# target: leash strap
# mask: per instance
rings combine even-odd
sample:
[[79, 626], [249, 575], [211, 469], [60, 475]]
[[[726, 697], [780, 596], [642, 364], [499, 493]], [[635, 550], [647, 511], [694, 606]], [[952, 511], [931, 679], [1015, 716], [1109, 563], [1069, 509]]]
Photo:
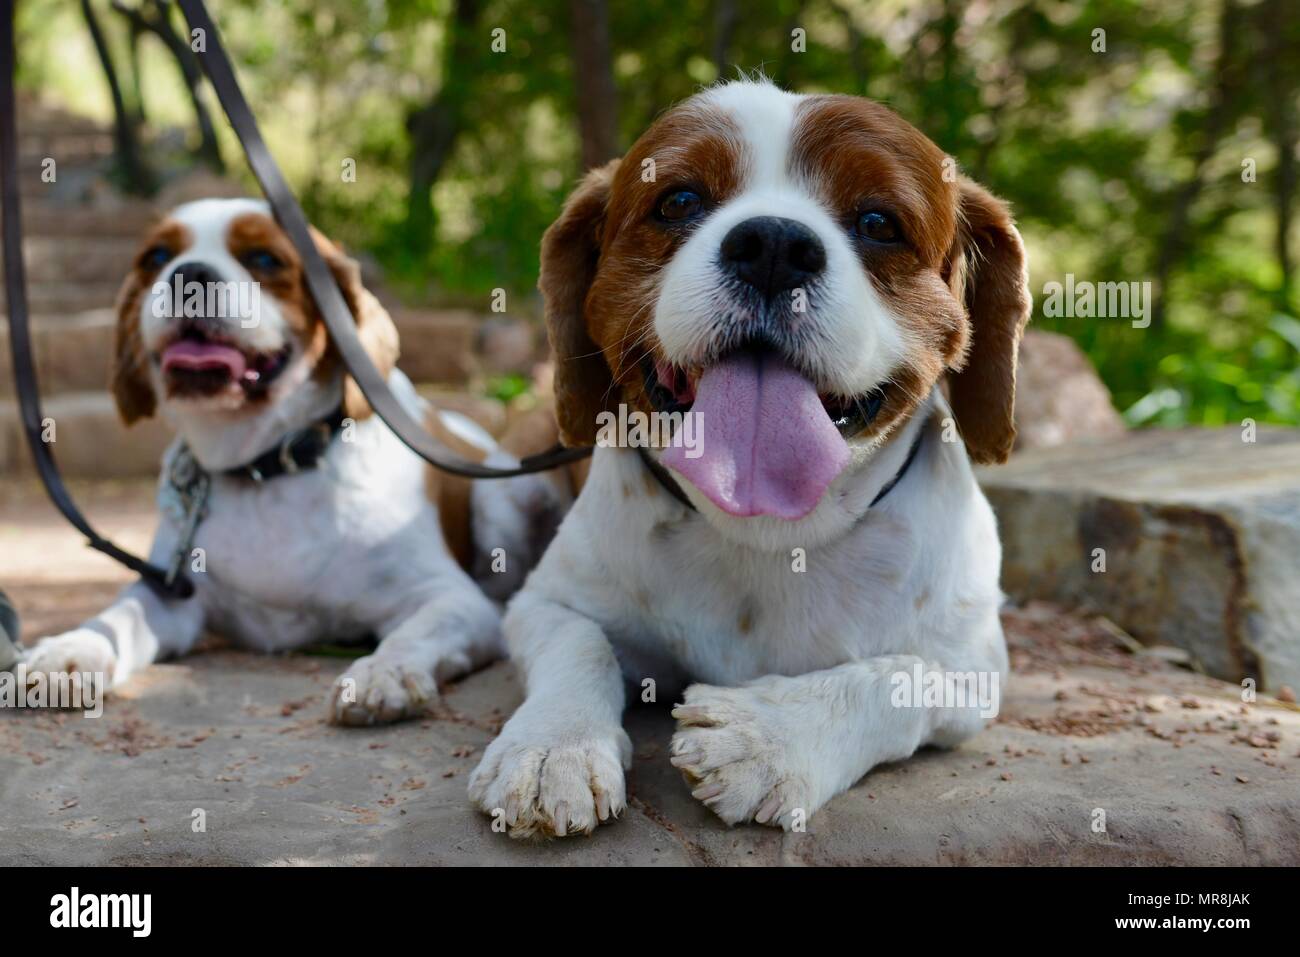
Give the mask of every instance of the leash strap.
[[375, 412], [407, 447], [439, 470], [473, 479], [514, 477], [554, 468], [590, 456], [591, 448], [555, 448], [524, 459], [517, 468], [499, 469], [459, 459], [448, 452], [422, 428], [393, 395], [358, 339], [354, 320], [333, 277], [311, 239], [304, 214], [269, 151], [245, 99], [216, 27], [201, 0], [178, 0], [192, 32], [200, 29], [205, 48], [197, 55], [243, 148], [249, 165], [277, 219], [303, 260], [308, 287], [347, 369]]
[[43, 441], [43, 417], [31, 347], [21, 237], [20, 189], [16, 127], [14, 25], [16, 14], [13, 0], [7, 0], [5, 13], [0, 19], [0, 82], [4, 83], [0, 93], [0, 194], [8, 320], [15, 385], [24, 431], [42, 483], [56, 507], [72, 525], [87, 537], [89, 545], [137, 573], [146, 582], [166, 597], [187, 598], [193, 593], [193, 583], [182, 574], [168, 582], [167, 572], [124, 550], [98, 534], [78, 509], [62, 480], [50, 443]]

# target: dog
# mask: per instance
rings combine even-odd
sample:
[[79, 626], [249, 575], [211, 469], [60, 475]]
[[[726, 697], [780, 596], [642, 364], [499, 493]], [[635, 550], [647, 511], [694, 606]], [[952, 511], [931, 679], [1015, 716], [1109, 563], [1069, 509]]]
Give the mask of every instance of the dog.
[[[1031, 308], [1023, 245], [1005, 204], [971, 181], [921, 132], [881, 105], [855, 96], [791, 94], [766, 81], [743, 80], [709, 88], [662, 115], [622, 158], [588, 173], [542, 241], [540, 285], [555, 362], [556, 411], [566, 444], [598, 444], [587, 480], [544, 557], [508, 606], [503, 626], [510, 653], [526, 677], [526, 698], [485, 752], [469, 783], [470, 800], [518, 836], [588, 833], [624, 810], [631, 746], [621, 724], [627, 678], [643, 702], [681, 693], [670, 757], [700, 800], [728, 824], [751, 821], [793, 829], [880, 763], [907, 758], [923, 745], [951, 747], [981, 730], [995, 707], [974, 706], [972, 681], [997, 691], [1009, 665], [998, 614], [1000, 546], [994, 517], [970, 464], [1003, 461], [1012, 447], [1016, 353]], [[621, 447], [599, 440], [611, 416], [696, 416], [699, 447]]]
[[[115, 684], [155, 660], [187, 654], [207, 629], [255, 650], [275, 653], [322, 641], [380, 637], [375, 653], [357, 659], [332, 687], [328, 717], [339, 724], [366, 725], [422, 715], [438, 702], [438, 687], [502, 655], [499, 602], [514, 590], [543, 544], [537, 537], [549, 510], [564, 508], [559, 487], [533, 476], [498, 481], [472, 493], [468, 481], [431, 470], [376, 417], [343, 367], [305, 284], [301, 260], [288, 238], [261, 201], [212, 199], [175, 208], [147, 237], [119, 293], [111, 391], [127, 425], [161, 410], [178, 434], [164, 455], [158, 494], [160, 523], [148, 557], [153, 564], [185, 571], [196, 587], [188, 600], [165, 599], [142, 580], [127, 587], [108, 608], [70, 632], [40, 640], [26, 658], [27, 673], [102, 673]], [[403, 405], [461, 458], [507, 467], [518, 460], [464, 415], [432, 409], [396, 367], [399, 344], [395, 323], [362, 283], [358, 265], [321, 234], [312, 235], [357, 322], [357, 335]]]

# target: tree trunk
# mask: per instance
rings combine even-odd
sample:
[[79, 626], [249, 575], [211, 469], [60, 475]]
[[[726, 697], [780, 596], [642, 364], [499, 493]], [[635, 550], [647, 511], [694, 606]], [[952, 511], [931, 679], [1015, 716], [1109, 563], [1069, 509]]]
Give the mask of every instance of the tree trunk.
[[109, 88], [114, 111], [114, 128], [115, 158], [123, 189], [129, 192], [144, 195], [153, 191], [154, 179], [144, 160], [139, 147], [137, 129], [128, 111], [116, 70], [104, 33], [89, 0], [81, 0], [81, 9]]
[[1204, 167], [1212, 157], [1225, 130], [1240, 87], [1238, 63], [1233, 57], [1235, 34], [1239, 13], [1235, 0], [1225, 0], [1219, 22], [1219, 50], [1213, 75], [1217, 78], [1203, 127], [1202, 142], [1195, 155], [1192, 175], [1177, 191], [1155, 265], [1155, 296], [1152, 308], [1151, 327], [1159, 330], [1165, 323], [1168, 285], [1175, 263], [1186, 249], [1188, 224], [1191, 208], [1203, 186]]
[[577, 109], [581, 141], [581, 157], [584, 170], [598, 166], [619, 155], [616, 88], [614, 81], [608, 10], [605, 0], [571, 0], [570, 4], [574, 57]]
[[713, 57], [718, 79], [725, 79], [729, 78], [731, 65], [729, 61], [730, 49], [739, 20], [739, 13], [736, 0], [716, 0], [714, 11]]
[[427, 104], [411, 112], [407, 120], [410, 147], [408, 207], [406, 228], [408, 235], [418, 248], [426, 250], [432, 246], [435, 221], [431, 190], [451, 155], [464, 121], [463, 105], [466, 98], [468, 65], [473, 52], [474, 34], [479, 12], [477, 0], [456, 0], [446, 39], [442, 82], [437, 92]]
[[1293, 269], [1290, 245], [1291, 211], [1295, 194], [1297, 170], [1295, 156], [1297, 137], [1292, 108], [1297, 89], [1290, 83], [1283, 62], [1285, 32], [1287, 28], [1287, 13], [1285, 0], [1270, 0], [1261, 9], [1260, 26], [1263, 37], [1265, 70], [1268, 86], [1266, 99], [1270, 105], [1268, 123], [1277, 153], [1277, 163], [1273, 178], [1273, 188], [1276, 217], [1275, 248], [1280, 274], [1278, 309], [1290, 311]]
[[147, 0], [146, 4], [137, 9], [129, 6], [120, 0], [114, 0], [113, 8], [130, 22], [134, 30], [151, 32], [163, 43], [175, 61], [190, 99], [201, 141], [194, 155], [215, 171], [222, 172], [224, 167], [213, 121], [201, 94], [202, 72], [190, 46], [177, 32], [171, 20], [171, 4], [155, 0]]

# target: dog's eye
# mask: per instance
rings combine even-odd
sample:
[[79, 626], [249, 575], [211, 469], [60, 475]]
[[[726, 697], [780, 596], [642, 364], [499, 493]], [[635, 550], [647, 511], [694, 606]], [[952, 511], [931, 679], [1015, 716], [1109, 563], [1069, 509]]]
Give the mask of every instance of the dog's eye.
[[895, 243], [901, 240], [901, 231], [896, 221], [889, 215], [877, 210], [871, 210], [859, 214], [855, 227], [856, 234], [873, 242], [884, 243]]
[[283, 263], [277, 256], [267, 250], [261, 249], [254, 249], [244, 254], [241, 260], [244, 265], [251, 270], [263, 272], [272, 272], [282, 267]]
[[140, 255], [139, 263], [142, 268], [149, 270], [161, 269], [172, 257], [172, 252], [167, 246], [157, 245], [146, 250]]
[[657, 208], [657, 216], [665, 222], [676, 223], [687, 221], [697, 216], [702, 212], [704, 205], [703, 200], [699, 194], [690, 190], [675, 190], [666, 194], [660, 201]]

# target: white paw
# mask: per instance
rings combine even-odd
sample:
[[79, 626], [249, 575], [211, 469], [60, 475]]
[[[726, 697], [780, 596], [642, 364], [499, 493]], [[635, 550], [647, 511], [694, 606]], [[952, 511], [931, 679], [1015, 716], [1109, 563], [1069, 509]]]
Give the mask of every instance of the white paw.
[[27, 654], [22, 662], [30, 683], [32, 676], [39, 674], [54, 676], [68, 675], [71, 684], [79, 686], [85, 673], [98, 674], [101, 689], [111, 685], [117, 663], [116, 653], [110, 641], [103, 635], [93, 630], [82, 628], [40, 640]]
[[376, 653], [359, 659], [334, 682], [329, 705], [329, 717], [332, 724], [363, 726], [393, 722], [426, 714], [440, 700], [437, 685], [430, 668], [407, 662], [397, 656]]
[[798, 757], [796, 735], [780, 702], [764, 692], [772, 686], [765, 683], [738, 688], [726, 688], [695, 684], [685, 691], [685, 702], [672, 710], [679, 727], [672, 740], [670, 762], [681, 771], [693, 794], [728, 824], [751, 821], [789, 829], [806, 821], [824, 799], [818, 798], [809, 768]]
[[620, 725], [584, 724], [581, 719], [556, 720], [554, 716], [542, 716], [525, 703], [491, 744], [469, 780], [469, 797], [482, 811], [506, 824], [511, 837], [520, 838], [538, 834], [564, 836], [578, 832], [590, 834], [598, 824], [618, 817], [626, 808], [624, 769], [630, 766], [631, 742]]

